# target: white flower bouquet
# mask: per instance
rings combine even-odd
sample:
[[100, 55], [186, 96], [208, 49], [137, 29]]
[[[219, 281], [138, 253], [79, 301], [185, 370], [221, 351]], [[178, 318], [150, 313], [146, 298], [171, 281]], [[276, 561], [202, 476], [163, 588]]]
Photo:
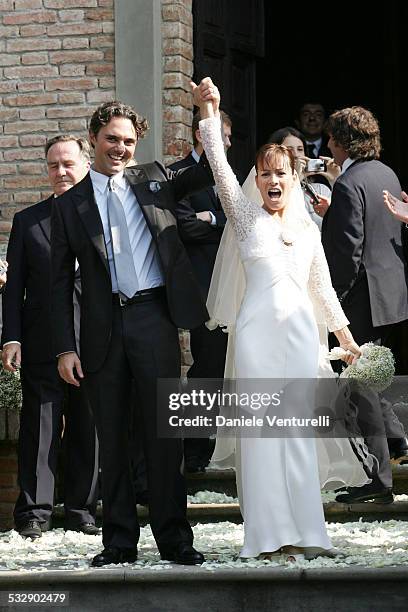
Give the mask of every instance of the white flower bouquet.
[[[384, 346], [379, 346], [370, 342], [363, 344], [360, 348], [362, 354], [355, 363], [346, 367], [340, 375], [340, 377], [353, 379], [367, 386], [374, 391], [381, 392], [385, 390], [392, 382], [395, 371], [395, 361], [392, 353], [390, 349]], [[329, 359], [341, 359], [344, 355], [344, 350], [339, 347], [336, 347], [329, 352]]]

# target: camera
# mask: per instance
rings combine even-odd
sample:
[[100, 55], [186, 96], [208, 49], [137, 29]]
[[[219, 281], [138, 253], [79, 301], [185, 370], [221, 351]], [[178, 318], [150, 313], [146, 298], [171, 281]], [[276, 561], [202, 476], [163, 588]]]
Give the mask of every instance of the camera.
[[313, 173], [321, 172], [325, 172], [327, 168], [326, 169], [326, 164], [324, 160], [318, 159], [309, 159], [306, 166], [305, 171], [308, 172], [315, 172]]

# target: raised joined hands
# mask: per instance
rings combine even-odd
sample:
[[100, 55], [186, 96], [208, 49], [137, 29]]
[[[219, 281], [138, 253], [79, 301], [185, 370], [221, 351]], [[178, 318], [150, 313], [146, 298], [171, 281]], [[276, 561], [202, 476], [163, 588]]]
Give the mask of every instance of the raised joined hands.
[[201, 118], [207, 118], [218, 114], [219, 111], [220, 97], [219, 91], [212, 81], [211, 77], [205, 77], [197, 86], [192, 80], [190, 84], [192, 88], [193, 98], [193, 103], [200, 108]]

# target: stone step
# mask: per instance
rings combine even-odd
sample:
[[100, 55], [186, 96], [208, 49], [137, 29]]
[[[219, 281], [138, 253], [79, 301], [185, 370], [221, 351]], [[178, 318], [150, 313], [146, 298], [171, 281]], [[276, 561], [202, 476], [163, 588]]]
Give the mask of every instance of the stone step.
[[[0, 609], [18, 609], [7, 607], [7, 594], [16, 592], [63, 593], [69, 594], [69, 606], [64, 608], [72, 612], [110, 612], [114, 610], [140, 610], [147, 612], [213, 612], [221, 611], [236, 612], [264, 612], [268, 610], [312, 612], [382, 612], [387, 609], [396, 612], [405, 612], [407, 608], [408, 592], [408, 567], [366, 568], [361, 567], [339, 568], [306, 568], [301, 567], [285, 568], [270, 567], [239, 569], [223, 569], [211, 572], [199, 567], [175, 566], [155, 571], [124, 566], [113, 569], [46, 571], [4, 571], [0, 573]], [[34, 607], [40, 612], [45, 612], [56, 607], [39, 604]]]
[[[331, 501], [323, 503], [326, 522], [348, 522], [357, 521], [361, 518], [366, 521], [404, 520], [408, 521], [408, 501], [395, 501], [391, 504], [380, 504], [372, 502], [367, 503], [345, 504]], [[238, 523], [243, 521], [238, 503], [195, 503], [187, 505], [187, 515], [191, 524], [227, 521]], [[58, 506], [54, 509], [53, 518], [53, 527], [63, 527], [64, 512], [62, 506]], [[145, 526], [149, 519], [148, 508], [143, 506], [136, 506], [140, 523]], [[97, 523], [101, 523], [103, 506], [99, 505], [97, 511]]]
[[[237, 495], [235, 477], [235, 469], [220, 470], [208, 469], [204, 472], [187, 474], [187, 481], [188, 493], [193, 494], [199, 491], [208, 490], [226, 494], [236, 498]], [[393, 489], [395, 494], [408, 494], [408, 465], [392, 465], [393, 479]]]
[[[330, 522], [348, 522], [362, 519], [368, 521], [397, 519], [402, 520], [408, 520], [408, 501], [403, 500], [388, 504], [369, 503], [345, 504], [329, 501], [323, 504], [326, 520]], [[235, 472], [232, 468], [227, 470], [208, 470], [203, 473], [187, 474], [188, 491], [190, 495], [203, 491], [222, 493], [233, 498], [237, 498], [235, 476]], [[206, 523], [224, 521], [241, 522], [242, 519], [238, 503], [189, 503], [187, 509], [187, 514], [190, 521], [194, 524], [200, 522]], [[408, 494], [408, 465], [402, 466], [393, 466], [394, 494]], [[54, 509], [53, 518], [53, 526], [58, 527], [63, 526], [64, 510], [60, 505]], [[143, 506], [138, 506], [138, 514], [141, 524], [148, 522], [148, 509]], [[100, 523], [102, 516], [102, 508], [98, 506], [97, 519]]]

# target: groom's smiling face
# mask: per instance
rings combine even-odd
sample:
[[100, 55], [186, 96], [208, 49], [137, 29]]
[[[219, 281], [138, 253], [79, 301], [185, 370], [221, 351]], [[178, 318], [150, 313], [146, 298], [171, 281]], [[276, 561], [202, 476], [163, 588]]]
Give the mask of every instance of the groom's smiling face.
[[133, 125], [130, 119], [118, 116], [113, 118], [105, 125], [100, 129], [96, 135], [90, 132], [90, 139], [95, 152], [94, 167], [96, 171], [109, 176], [115, 175], [122, 171], [133, 157], [137, 143], [137, 136]]

